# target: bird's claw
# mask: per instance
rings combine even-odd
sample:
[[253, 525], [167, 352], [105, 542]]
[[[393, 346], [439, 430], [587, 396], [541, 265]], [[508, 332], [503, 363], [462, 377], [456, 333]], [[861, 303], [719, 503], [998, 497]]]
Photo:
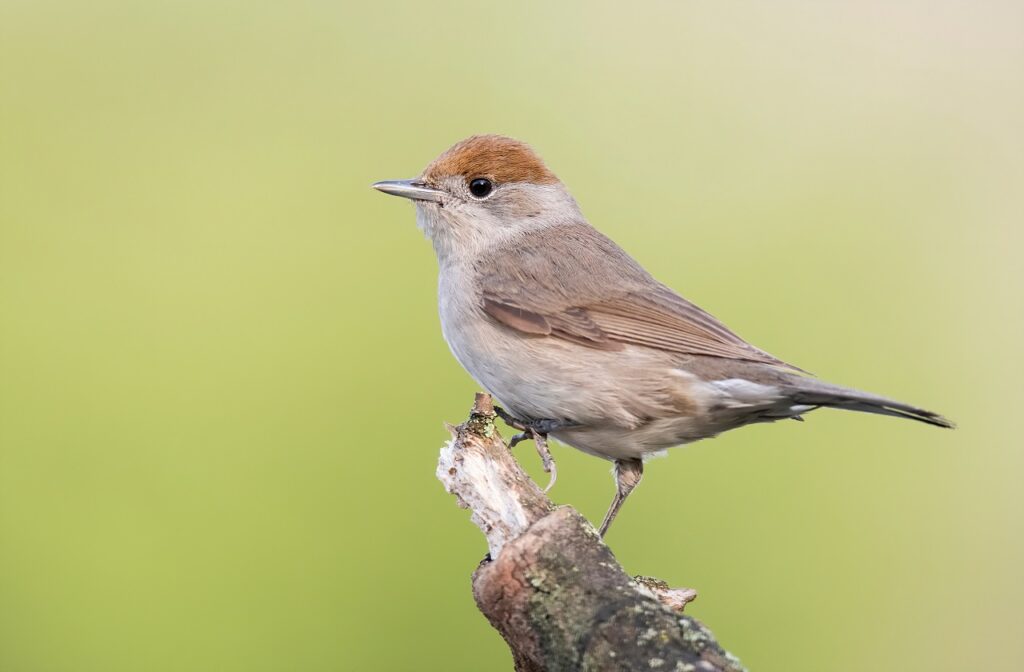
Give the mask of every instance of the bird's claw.
[[548, 485], [543, 489], [545, 493], [549, 492], [554, 485], [557, 479], [557, 469], [556, 464], [548, 448], [546, 437], [541, 434], [534, 435], [535, 445], [538, 453], [541, 458], [544, 471], [550, 475], [549, 481]]
[[565, 421], [544, 419], [527, 422], [514, 417], [496, 405], [495, 412], [506, 424], [521, 431], [510, 438], [509, 445], [510, 449], [525, 440], [532, 439], [541, 458], [544, 471], [550, 475], [549, 483], [544, 490], [545, 494], [552, 488], [557, 479], [557, 467], [548, 447], [547, 440], [547, 433], [561, 429], [576, 426], [576, 423]]
[[528, 423], [513, 416], [506, 411], [500, 406], [495, 405], [494, 408], [495, 414], [504, 422], [511, 427], [525, 432], [528, 428]]
[[550, 452], [545, 434], [531, 427], [526, 430], [511, 437], [509, 444], [510, 449], [515, 447], [519, 443], [525, 440], [531, 439], [535, 442], [536, 450], [541, 458], [544, 471], [550, 475], [549, 483], [543, 491], [546, 493], [551, 490], [557, 479], [557, 468], [553, 457]]

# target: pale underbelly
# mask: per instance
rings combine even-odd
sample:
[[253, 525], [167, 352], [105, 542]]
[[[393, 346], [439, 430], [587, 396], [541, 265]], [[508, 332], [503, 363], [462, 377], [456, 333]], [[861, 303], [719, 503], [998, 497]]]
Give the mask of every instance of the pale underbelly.
[[[647, 348], [629, 346], [617, 351], [597, 350], [559, 339], [518, 334], [490, 322], [484, 315], [461, 312], [458, 316], [442, 312], [443, 333], [451, 351], [466, 371], [510, 413], [523, 420], [552, 420], [573, 422], [579, 427], [553, 432], [552, 437], [580, 450], [607, 459], [643, 458], [676, 446], [711, 437], [732, 428], [758, 421], [757, 417], [746, 412], [761, 404], [745, 403], [730, 408], [731, 394], [721, 383], [704, 381], [680, 368], [679, 357]], [[774, 404], [778, 399], [765, 398], [765, 403]]]

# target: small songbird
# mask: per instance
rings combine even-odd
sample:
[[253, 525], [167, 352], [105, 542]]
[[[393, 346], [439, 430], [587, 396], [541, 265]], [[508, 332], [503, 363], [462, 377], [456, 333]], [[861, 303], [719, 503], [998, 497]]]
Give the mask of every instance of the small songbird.
[[439, 310], [443, 335], [456, 359], [503, 407], [502, 418], [535, 440], [553, 484], [556, 472], [544, 438], [549, 435], [580, 450], [614, 462], [616, 494], [599, 530], [603, 536], [629, 494], [641, 479], [645, 457], [749, 424], [801, 418], [816, 408], [827, 407], [908, 418], [944, 428], [954, 425], [938, 414], [883, 397], [815, 380], [799, 369], [747, 343], [715, 318], [652, 277], [639, 263], [587, 222], [572, 195], [526, 143], [496, 135], [479, 135], [458, 143], [434, 160], [417, 179], [374, 183], [374, 189], [414, 201], [418, 224], [432, 242], [439, 264]]

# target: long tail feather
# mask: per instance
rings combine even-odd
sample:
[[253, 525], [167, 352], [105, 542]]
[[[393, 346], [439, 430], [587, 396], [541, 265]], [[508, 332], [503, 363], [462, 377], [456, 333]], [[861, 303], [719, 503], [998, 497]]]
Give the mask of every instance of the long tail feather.
[[793, 390], [790, 397], [796, 403], [819, 406], [905, 418], [944, 428], [955, 428], [955, 424], [937, 413], [872, 394], [811, 379], [793, 376], [792, 382]]

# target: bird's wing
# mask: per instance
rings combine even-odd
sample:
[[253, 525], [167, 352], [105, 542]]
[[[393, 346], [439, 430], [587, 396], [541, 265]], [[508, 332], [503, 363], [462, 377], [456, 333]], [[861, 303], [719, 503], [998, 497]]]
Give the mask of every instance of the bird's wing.
[[750, 361], [797, 369], [746, 342], [712, 316], [658, 282], [616, 244], [584, 222], [536, 230], [516, 238], [511, 250], [479, 261], [477, 269], [482, 288], [481, 307], [492, 319], [523, 334], [558, 338], [598, 349], [617, 350], [628, 344], [681, 353]]

